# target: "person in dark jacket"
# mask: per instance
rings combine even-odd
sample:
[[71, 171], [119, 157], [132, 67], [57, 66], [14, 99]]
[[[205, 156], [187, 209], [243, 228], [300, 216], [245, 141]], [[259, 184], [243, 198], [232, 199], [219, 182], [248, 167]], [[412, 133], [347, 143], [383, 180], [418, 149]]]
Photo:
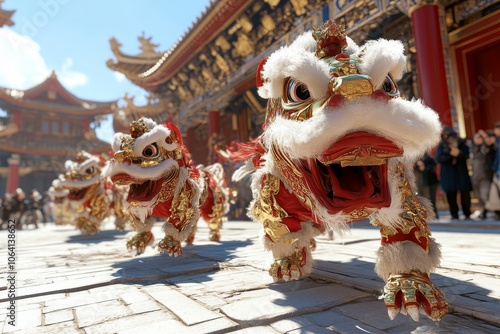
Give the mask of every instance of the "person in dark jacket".
[[440, 166], [440, 185], [443, 191], [446, 195], [452, 219], [459, 219], [459, 209], [457, 201], [457, 195], [460, 194], [460, 200], [462, 211], [466, 219], [470, 219], [471, 211], [471, 198], [470, 193], [472, 190], [472, 183], [468, 172], [467, 161], [469, 157], [469, 149], [466, 140], [459, 137], [457, 133], [451, 127], [446, 127], [441, 134], [442, 139], [436, 151], [436, 159]]

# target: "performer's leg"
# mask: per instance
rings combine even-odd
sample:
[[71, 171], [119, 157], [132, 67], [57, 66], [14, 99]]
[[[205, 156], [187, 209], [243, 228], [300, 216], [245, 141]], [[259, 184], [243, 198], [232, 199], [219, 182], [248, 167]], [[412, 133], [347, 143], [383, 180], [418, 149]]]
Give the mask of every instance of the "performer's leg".
[[452, 219], [458, 219], [458, 210], [459, 210], [457, 202], [457, 192], [455, 191], [449, 191], [451, 192], [446, 192], [446, 196], [449, 207], [450, 212], [452, 217]]
[[262, 176], [259, 195], [251, 210], [252, 217], [263, 224], [264, 232], [264, 242], [266, 249], [272, 251], [274, 262], [269, 270], [269, 274], [273, 277], [274, 281], [285, 280], [296, 280], [303, 276], [308, 275], [312, 269], [312, 260], [311, 251], [315, 244], [314, 240], [314, 236], [320, 234], [319, 229], [315, 227], [311, 221], [302, 221], [293, 214], [293, 209], [301, 206], [297, 199], [286, 189], [278, 178], [270, 174], [267, 174]]
[[465, 214], [466, 219], [469, 219], [471, 214], [471, 198], [470, 191], [460, 191], [461, 205], [464, 216]]
[[[439, 266], [441, 255], [440, 247], [431, 236], [427, 223], [432, 216], [429, 212], [429, 205], [421, 201], [413, 192], [405, 175], [403, 164], [398, 164], [395, 171], [398, 182], [397, 186], [400, 197], [400, 203], [401, 212], [392, 219], [383, 216], [376, 217], [371, 223], [380, 227], [381, 235], [381, 246], [378, 251], [378, 255], [375, 270], [386, 282], [384, 289], [384, 299], [391, 320], [400, 312], [405, 310], [414, 320], [418, 320], [421, 308], [432, 320], [439, 320], [447, 311], [448, 305], [440, 289], [431, 282], [429, 274]], [[383, 217], [387, 219], [382, 221]]]
[[136, 250], [136, 255], [142, 254], [145, 250], [148, 245], [152, 245], [154, 241], [154, 236], [151, 230], [155, 222], [155, 217], [148, 217], [144, 223], [139, 220], [131, 217], [129, 221], [131, 226], [137, 233], [132, 237], [128, 240], [126, 245], [128, 250]]

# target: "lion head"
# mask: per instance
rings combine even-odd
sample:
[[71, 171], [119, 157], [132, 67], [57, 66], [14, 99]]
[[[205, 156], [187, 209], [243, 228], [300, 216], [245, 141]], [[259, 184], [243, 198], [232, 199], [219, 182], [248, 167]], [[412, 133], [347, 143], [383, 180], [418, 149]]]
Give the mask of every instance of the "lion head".
[[318, 210], [326, 215], [349, 212], [360, 207], [381, 208], [390, 206], [391, 198], [388, 176], [388, 161], [394, 158], [410, 161], [420, 156], [438, 142], [441, 126], [436, 113], [419, 101], [409, 101], [400, 95], [397, 82], [402, 76], [406, 63], [402, 42], [382, 39], [368, 42], [360, 47], [344, 34], [343, 28], [329, 21], [303, 34], [290, 45], [283, 47], [272, 54], [259, 65], [257, 76], [258, 92], [261, 97], [268, 99], [266, 119], [261, 140], [266, 152], [264, 169], [271, 173], [278, 174], [290, 190], [314, 211]]

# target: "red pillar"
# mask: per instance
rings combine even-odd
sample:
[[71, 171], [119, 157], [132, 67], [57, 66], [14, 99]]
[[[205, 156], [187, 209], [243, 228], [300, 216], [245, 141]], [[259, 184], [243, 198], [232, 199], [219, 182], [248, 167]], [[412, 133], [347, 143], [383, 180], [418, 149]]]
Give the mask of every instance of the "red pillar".
[[12, 117], [12, 121], [16, 124], [18, 128], [21, 128], [21, 117], [22, 119], [21, 111], [19, 110], [15, 110]]
[[218, 111], [210, 111], [209, 110], [208, 115], [209, 137], [214, 133], [220, 134], [220, 112]]
[[9, 172], [7, 178], [7, 187], [6, 192], [12, 194], [14, 193], [19, 184], [19, 173], [20, 155], [18, 154], [12, 154], [10, 158], [8, 158], [9, 170]]
[[452, 120], [448, 93], [441, 35], [439, 20], [438, 6], [433, 4], [417, 5], [410, 9], [412, 26], [417, 54], [417, 65], [420, 95], [426, 105], [435, 110], [438, 114], [443, 125], [452, 126]]
[[185, 138], [184, 143], [184, 144], [189, 151], [191, 152], [196, 146], [196, 140], [195, 129], [191, 127], [187, 129]]

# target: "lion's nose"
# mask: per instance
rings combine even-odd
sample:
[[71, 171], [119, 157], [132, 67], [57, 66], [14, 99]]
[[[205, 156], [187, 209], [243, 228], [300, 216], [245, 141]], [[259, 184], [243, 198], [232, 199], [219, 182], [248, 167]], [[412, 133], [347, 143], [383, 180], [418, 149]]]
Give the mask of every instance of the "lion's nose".
[[120, 150], [114, 153], [114, 158], [117, 162], [121, 163], [126, 159], [128, 158], [128, 154], [127, 152], [123, 150]]
[[370, 77], [365, 75], [357, 74], [352, 74], [350, 75], [342, 76], [333, 78], [330, 83], [332, 97], [338, 94], [345, 98], [346, 100], [350, 101], [356, 98], [361, 97], [371, 96], [375, 90], [375, 87]]

